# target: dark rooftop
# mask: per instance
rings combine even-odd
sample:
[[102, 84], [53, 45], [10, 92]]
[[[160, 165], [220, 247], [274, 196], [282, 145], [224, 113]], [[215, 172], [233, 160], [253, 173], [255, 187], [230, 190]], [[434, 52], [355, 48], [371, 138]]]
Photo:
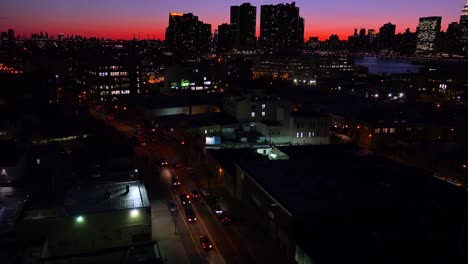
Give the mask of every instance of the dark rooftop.
[[[454, 187], [416, 169], [404, 166], [350, 146], [329, 146], [279, 147], [291, 160], [273, 161], [242, 161], [238, 164], [292, 214], [295, 224], [295, 236], [305, 250], [319, 263], [341, 263], [345, 261], [365, 263], [401, 263], [406, 255], [417, 256], [426, 263], [435, 263], [438, 256], [449, 256], [450, 248], [455, 254], [463, 219], [464, 191]], [[439, 249], [432, 254], [425, 252], [426, 248]]]

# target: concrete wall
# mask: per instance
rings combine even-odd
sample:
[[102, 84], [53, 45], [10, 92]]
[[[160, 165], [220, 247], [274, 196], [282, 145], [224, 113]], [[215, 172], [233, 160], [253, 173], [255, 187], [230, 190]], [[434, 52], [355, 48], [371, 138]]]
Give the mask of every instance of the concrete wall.
[[289, 260], [288, 263], [295, 263], [294, 259], [295, 255], [296, 246], [292, 236], [292, 216], [287, 213], [284, 208], [280, 206], [278, 202], [258, 184], [240, 167], [236, 163], [236, 191], [235, 196], [252, 214], [251, 221], [255, 221], [265, 234], [278, 248], [286, 257]]

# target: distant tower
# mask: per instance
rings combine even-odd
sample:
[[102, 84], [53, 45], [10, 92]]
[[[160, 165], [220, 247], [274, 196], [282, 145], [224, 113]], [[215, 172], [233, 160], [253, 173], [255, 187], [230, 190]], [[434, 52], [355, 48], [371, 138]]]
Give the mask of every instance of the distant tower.
[[419, 24], [417, 30], [417, 37], [416, 54], [421, 55], [429, 55], [435, 52], [436, 43], [440, 33], [441, 27], [441, 22], [442, 18], [436, 16], [434, 17], [424, 17], [419, 19]]
[[396, 25], [389, 22], [390, 23], [385, 24], [380, 28], [379, 33], [379, 47], [382, 51], [382, 49], [387, 50], [392, 50], [394, 46], [395, 34], [396, 29]]
[[461, 41], [462, 48], [465, 53], [468, 53], [468, 0], [462, 11], [460, 18], [460, 23], [459, 23], [461, 34]]
[[12, 29], [8, 29], [8, 39], [11, 40], [15, 40], [14, 30]]

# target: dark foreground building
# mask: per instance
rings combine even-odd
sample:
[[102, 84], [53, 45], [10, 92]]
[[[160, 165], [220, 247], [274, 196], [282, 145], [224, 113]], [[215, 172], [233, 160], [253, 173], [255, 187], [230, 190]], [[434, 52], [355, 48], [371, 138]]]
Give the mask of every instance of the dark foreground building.
[[[291, 263], [440, 263], [461, 263], [466, 243], [466, 232], [462, 229], [467, 222], [465, 211], [467, 203], [466, 191], [439, 180], [414, 168], [406, 167], [351, 146], [330, 146], [284, 147], [278, 148], [288, 156], [290, 160], [247, 159], [237, 156], [232, 158], [235, 162], [234, 183], [233, 194], [251, 213], [248, 218], [255, 222], [288, 258]], [[222, 171], [230, 171], [226, 164]], [[211, 155], [217, 155], [214, 151]]]

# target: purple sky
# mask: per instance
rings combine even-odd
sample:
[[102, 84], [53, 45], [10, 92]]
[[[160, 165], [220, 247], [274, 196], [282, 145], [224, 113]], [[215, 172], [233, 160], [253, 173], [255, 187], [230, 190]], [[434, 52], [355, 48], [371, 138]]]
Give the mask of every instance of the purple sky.
[[[191, 12], [198, 16], [200, 20], [212, 24], [212, 28], [216, 29], [219, 24], [229, 22], [229, 6], [241, 4], [246, 1], [198, 0], [0, 0], [0, 31], [5, 31], [9, 28], [13, 28], [18, 34], [28, 34], [42, 31], [55, 35], [59, 33], [116, 38], [132, 38], [134, 33], [140, 34], [143, 39], [148, 35], [152, 38], [154, 33], [156, 38], [163, 38], [165, 29], [168, 23], [168, 13], [174, 11], [186, 13]], [[377, 29], [384, 23], [391, 22], [397, 25], [397, 32], [403, 31], [409, 27], [414, 32], [419, 17], [428, 16], [442, 16], [443, 27], [444, 31], [450, 22], [458, 22], [461, 11], [466, 1], [462, 0], [328, 0], [297, 0], [296, 5], [300, 7], [301, 16], [305, 18], [306, 39], [310, 36], [318, 36], [322, 39], [326, 38], [333, 33], [338, 33], [340, 37], [345, 38], [353, 33], [354, 28], [373, 28]], [[257, 24], [259, 24], [260, 4], [276, 4], [282, 2], [269, 0], [258, 0], [249, 2], [257, 7]]]

